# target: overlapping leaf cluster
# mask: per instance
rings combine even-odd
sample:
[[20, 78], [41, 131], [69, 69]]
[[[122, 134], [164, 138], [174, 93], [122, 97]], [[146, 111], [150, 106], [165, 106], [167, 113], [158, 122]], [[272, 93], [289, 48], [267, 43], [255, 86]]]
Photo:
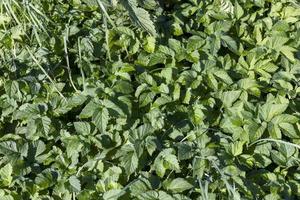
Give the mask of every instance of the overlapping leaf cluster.
[[177, 0], [173, 1], [137, 0], [106, 1], [98, 0], [36, 0], [20, 2], [12, 0], [2, 0], [0, 4], [0, 141], [0, 199], [106, 199], [179, 200], [200, 199], [295, 199], [300, 197], [300, 170], [299, 166], [300, 130], [300, 4], [295, 0], [243, 0], [239, 1], [219, 0]]

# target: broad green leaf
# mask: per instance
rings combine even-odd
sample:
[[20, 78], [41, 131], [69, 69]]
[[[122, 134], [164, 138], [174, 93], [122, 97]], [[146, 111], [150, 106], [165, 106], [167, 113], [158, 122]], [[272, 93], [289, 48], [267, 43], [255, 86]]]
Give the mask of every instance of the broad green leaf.
[[121, 150], [123, 154], [123, 155], [120, 161], [121, 161], [121, 164], [124, 168], [128, 176], [135, 172], [138, 166], [138, 160], [139, 162], [137, 155], [133, 146], [129, 145], [125, 145]]
[[227, 71], [221, 70], [219, 70], [214, 73], [215, 77], [220, 79], [227, 84], [232, 84], [233, 82], [231, 78], [226, 72]]
[[153, 136], [148, 136], [146, 139], [146, 141], [145, 145], [147, 150], [149, 154], [149, 155], [153, 155], [153, 154], [158, 147], [157, 143], [157, 139]]
[[80, 134], [85, 135], [89, 135], [89, 134], [91, 131], [91, 127], [89, 123], [87, 122], [74, 122], [74, 126], [77, 133]]
[[289, 123], [293, 124], [299, 121], [299, 118], [295, 116], [287, 114], [282, 114], [280, 115], [279, 115], [275, 117], [272, 119], [272, 123], [276, 124], [285, 123]]
[[188, 142], [185, 142], [178, 145], [178, 159], [180, 160], [184, 160], [192, 158], [194, 154], [193, 149], [192, 143]]
[[281, 131], [278, 125], [278, 124], [269, 123], [268, 126], [268, 131], [271, 137], [272, 138], [277, 139], [281, 139], [282, 136]]
[[117, 92], [125, 94], [129, 94], [133, 92], [133, 89], [131, 84], [127, 81], [118, 81], [114, 87], [112, 88]]
[[97, 110], [97, 107], [93, 114], [92, 119], [93, 122], [98, 129], [102, 134], [106, 132], [106, 129], [108, 124], [109, 118], [109, 114], [107, 109], [105, 108], [98, 108]]
[[275, 116], [277, 116], [281, 114], [287, 109], [288, 105], [286, 104], [277, 104], [265, 103], [260, 109], [259, 113], [262, 119], [268, 122], [272, 120]]
[[87, 99], [87, 97], [82, 94], [80, 94], [72, 96], [69, 100], [68, 98], [67, 106], [70, 108], [73, 108], [79, 106], [81, 106]]
[[130, 17], [133, 22], [147, 31], [154, 36], [156, 36], [157, 33], [156, 32], [155, 27], [152, 21], [148, 12], [142, 8], [137, 7], [137, 2], [136, 0], [132, 0], [124, 1], [126, 0], [121, 0], [120, 3], [125, 7], [128, 12]]
[[221, 47], [221, 40], [218, 36], [214, 35], [210, 38], [209, 42], [210, 46], [210, 52], [213, 54], [211, 55], [216, 55]]
[[123, 195], [125, 192], [124, 190], [118, 189], [113, 189], [111, 190], [110, 190], [104, 193], [103, 195], [103, 199], [106, 200], [112, 200], [119, 199], [119, 197]]
[[298, 51], [294, 48], [289, 46], [282, 46], [280, 50], [283, 55], [287, 57], [290, 61], [294, 62], [295, 61], [294, 52]]
[[181, 25], [178, 23], [176, 22], [172, 24], [171, 27], [171, 28], [173, 35], [178, 36], [183, 35], [183, 31]]
[[236, 91], [227, 91], [223, 93], [221, 97], [221, 101], [222, 101], [225, 108], [230, 108], [235, 101], [240, 97], [241, 93], [242, 92], [238, 90]]
[[19, 86], [19, 83], [17, 81], [13, 80], [10, 80], [4, 84], [4, 88], [7, 95], [12, 98], [16, 98], [16, 100], [17, 98], [19, 101], [22, 96]]
[[299, 130], [297, 130], [295, 126], [289, 123], [280, 123], [279, 126], [282, 130], [282, 132], [290, 138], [298, 138], [300, 137], [300, 133]]
[[100, 106], [98, 105], [93, 101], [90, 101], [83, 109], [79, 115], [80, 118], [83, 119], [92, 117], [96, 107]]
[[153, 66], [157, 64], [165, 64], [166, 58], [165, 54], [161, 53], [154, 53], [150, 55], [149, 60], [148, 66]]
[[174, 193], [180, 193], [184, 191], [192, 188], [193, 186], [190, 182], [183, 178], [178, 178], [174, 179], [168, 183], [166, 183], [166, 189]]
[[62, 139], [62, 140], [66, 147], [66, 151], [67, 155], [69, 158], [74, 157], [72, 156], [78, 157], [78, 154], [81, 150], [83, 146], [83, 143], [82, 145], [81, 141], [78, 136], [76, 136], [72, 135], [74, 136], [70, 136], [63, 138]]
[[144, 46], [145, 51], [147, 51], [149, 53], [153, 53], [155, 49], [155, 43], [156, 41], [154, 37], [150, 36], [149, 36], [147, 37], [146, 38], [146, 42]]
[[244, 15], [244, 11], [240, 4], [239, 4], [237, 0], [236, 0], [234, 6], [234, 13], [236, 18], [239, 19]]
[[159, 108], [159, 107], [168, 103], [172, 101], [171, 97], [170, 97], [166, 95], [162, 95], [162, 96], [157, 98], [153, 103], [153, 107]]
[[193, 160], [193, 177], [198, 177], [200, 179], [203, 177], [204, 173], [204, 172], [206, 169], [206, 165], [207, 165], [205, 160], [200, 158], [195, 157]]
[[69, 183], [71, 187], [71, 190], [74, 192], [80, 192], [81, 190], [81, 184], [79, 180], [76, 176], [74, 176], [74, 175], [69, 178]]
[[[264, 122], [263, 122], [260, 127], [260, 125], [254, 122], [251, 122], [251, 124], [247, 125], [244, 126], [244, 128], [248, 134], [249, 136], [250, 142], [253, 142], [261, 138], [265, 131], [267, 127], [267, 124]], [[271, 128], [271, 126], [269, 123], [271, 129], [270, 130], [272, 129], [273, 130], [273, 128]]]
[[7, 164], [0, 169], [0, 185], [5, 186], [3, 187], [8, 187], [10, 186], [13, 179], [12, 174], [13, 171], [12, 166], [9, 162], [8, 164]]
[[179, 163], [176, 156], [173, 154], [169, 153], [168, 154], [169, 150], [166, 150], [162, 152], [163, 154], [164, 166], [168, 169], [176, 170], [180, 170]]
[[58, 177], [58, 176], [57, 172], [54, 171], [49, 168], [47, 169], [46, 169], [37, 175], [36, 179], [35, 177], [35, 182], [40, 190], [43, 190], [48, 188], [54, 185]]
[[226, 47], [227, 47], [233, 52], [238, 55], [239, 55], [238, 43], [231, 37], [227, 35], [223, 35], [221, 38], [223, 43], [224, 43]]
[[191, 93], [191, 88], [188, 88], [186, 91], [185, 98], [184, 96], [183, 103], [188, 104], [189, 104], [189, 103], [191, 99], [192, 94]]
[[202, 38], [198, 36], [193, 36], [189, 38], [187, 44], [187, 51], [192, 52], [195, 50], [197, 50], [202, 47], [205, 43], [205, 40]]
[[51, 119], [49, 117], [45, 116], [42, 117], [37, 119], [36, 118], [36, 122], [38, 130], [38, 131], [42, 132], [46, 137], [49, 133], [51, 124]]
[[139, 100], [140, 105], [138, 106], [143, 107], [147, 105], [152, 102], [153, 98], [155, 97], [155, 93], [153, 92], [146, 92], [148, 93], [144, 93], [140, 95]]
[[162, 157], [157, 157], [154, 162], [154, 169], [157, 175], [162, 178], [165, 174], [166, 170], [165, 166], [164, 165], [164, 161]]
[[243, 148], [244, 142], [242, 141], [236, 141], [232, 144], [231, 145], [231, 152], [233, 156], [237, 156], [241, 154], [242, 154], [243, 150]]
[[205, 118], [205, 116], [202, 110], [204, 108], [200, 105], [197, 105], [193, 106], [193, 115], [192, 120], [195, 125], [198, 125], [202, 123]]

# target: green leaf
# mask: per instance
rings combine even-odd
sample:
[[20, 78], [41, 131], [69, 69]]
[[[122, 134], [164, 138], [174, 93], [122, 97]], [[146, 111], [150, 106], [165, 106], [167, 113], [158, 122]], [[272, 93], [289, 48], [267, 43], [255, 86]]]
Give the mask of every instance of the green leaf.
[[295, 116], [287, 114], [280, 114], [282, 115], [275, 116], [272, 120], [271, 122], [274, 124], [286, 123], [290, 123], [293, 124], [298, 122], [299, 120], [299, 118]]
[[240, 5], [237, 0], [236, 0], [234, 6], [234, 13], [236, 18], [239, 19], [244, 15], [244, 11], [242, 7]]
[[141, 179], [138, 179], [129, 186], [131, 195], [136, 197], [141, 195], [148, 191], [150, 189], [148, 183], [149, 181], [148, 180], [144, 178], [139, 178]]
[[192, 94], [191, 93], [191, 88], [188, 88], [186, 91], [185, 98], [184, 96], [183, 103], [188, 104], [189, 104]]
[[238, 55], [239, 55], [238, 44], [233, 38], [227, 35], [222, 35], [221, 37], [222, 41], [225, 46], [226, 47], [227, 47], [233, 52]]
[[215, 35], [211, 36], [209, 43], [210, 43], [210, 51], [212, 55], [216, 55], [221, 47], [221, 42], [220, 37], [219, 37]]
[[145, 145], [147, 150], [149, 154], [149, 155], [153, 155], [154, 152], [158, 147], [156, 139], [154, 136], [149, 136], [146, 138], [146, 142]]
[[278, 125], [278, 124], [269, 123], [268, 126], [268, 131], [271, 137], [271, 138], [276, 139], [281, 139], [282, 136], [281, 131]]
[[174, 101], [178, 100], [180, 97], [180, 90], [181, 88], [179, 84], [177, 83], [174, 84], [173, 99]]
[[165, 64], [166, 58], [165, 54], [157, 52], [158, 53], [154, 53], [150, 55], [150, 57], [149, 61], [148, 66], [153, 66], [157, 64]]
[[236, 141], [232, 144], [231, 145], [231, 152], [233, 156], [237, 156], [243, 153], [243, 149], [244, 141]]
[[141, 94], [139, 98], [139, 104], [140, 102], [139, 106], [142, 107], [146, 106], [150, 103], [151, 103], [154, 97], [155, 97], [155, 93], [153, 92], [148, 92]]
[[93, 122], [100, 132], [101, 133], [105, 133], [108, 123], [109, 119], [109, 114], [107, 109], [105, 108], [99, 108], [95, 110], [93, 116], [92, 115], [92, 120]]
[[296, 129], [295, 126], [289, 123], [280, 123], [279, 126], [281, 128], [283, 133], [290, 138], [300, 138], [300, 134], [299, 130]]
[[221, 101], [222, 101], [225, 108], [230, 108], [235, 101], [240, 97], [241, 93], [241, 91], [239, 90], [235, 91], [227, 91], [223, 93], [221, 97]]
[[272, 118], [283, 113], [287, 108], [289, 106], [286, 104], [276, 104], [266, 103], [260, 108], [259, 113], [262, 119], [268, 122], [272, 120]]
[[261, 138], [265, 131], [267, 127], [267, 124], [264, 122], [263, 122], [260, 127], [260, 125], [254, 122], [250, 123], [252, 124], [246, 125], [245, 124], [244, 128], [248, 134], [249, 136], [250, 142], [253, 142]]
[[131, 145], [125, 145], [121, 150], [123, 155], [121, 159], [121, 164], [124, 168], [128, 176], [135, 172], [138, 166], [138, 160], [139, 162], [137, 155], [133, 146]]
[[11, 184], [13, 179], [12, 174], [13, 170], [12, 169], [12, 165], [9, 163], [7, 164], [0, 169], [0, 185], [4, 186], [5, 187], [9, 187]]
[[56, 182], [58, 175], [56, 172], [51, 169], [46, 169], [41, 173], [39, 173], [35, 179], [35, 183], [36, 183], [40, 190], [43, 190], [48, 188], [54, 185]]
[[13, 157], [18, 157], [20, 154], [17, 148], [17, 146], [16, 142], [12, 141], [4, 141], [6, 142], [1, 142], [0, 145], [0, 154]]
[[149, 53], [153, 53], [155, 49], [155, 45], [156, 41], [154, 37], [150, 36], [146, 37], [146, 42], [144, 46], [145, 51]]
[[133, 92], [133, 89], [131, 84], [127, 81], [121, 81], [123, 80], [119, 81], [118, 81], [114, 87], [112, 88], [117, 92], [125, 94], [129, 94]]
[[66, 147], [66, 151], [67, 155], [69, 158], [74, 157], [72, 156], [78, 157], [78, 155], [83, 146], [83, 142], [82, 144], [81, 141], [78, 136], [76, 136], [72, 135], [74, 136], [63, 137], [62, 140]]
[[48, 135], [50, 130], [51, 120], [49, 117], [45, 116], [44, 117], [38, 118], [36, 121], [37, 126], [38, 130], [38, 131], [42, 132], [46, 137]]
[[193, 186], [190, 182], [183, 178], [176, 178], [174, 179], [168, 183], [166, 183], [166, 189], [172, 192], [173, 193], [180, 193], [186, 190], [188, 190], [192, 188], [193, 188]]
[[197, 50], [201, 48], [205, 43], [205, 40], [202, 38], [198, 36], [193, 36], [189, 38], [187, 44], [187, 51], [192, 52], [195, 50]]
[[183, 142], [185, 143], [180, 143], [178, 146], [178, 159], [180, 160], [184, 160], [192, 158], [194, 154], [193, 150], [192, 143], [188, 142]]
[[87, 99], [88, 98], [84, 95], [82, 94], [78, 94], [73, 96], [69, 99], [68, 100], [67, 105], [69, 108], [73, 108], [79, 106], [80, 106], [85, 103], [85, 102]]
[[203, 176], [207, 166], [206, 165], [206, 161], [204, 159], [195, 157], [193, 160], [193, 177], [198, 177], [200, 180]]
[[215, 71], [214, 75], [218, 78], [222, 80], [224, 83], [229, 84], [229, 85], [233, 83], [232, 79], [231, 78], [227, 73], [226, 71], [222, 70], [217, 70], [219, 71]]
[[162, 95], [162, 96], [157, 98], [153, 103], [153, 107], [159, 108], [159, 107], [168, 103], [172, 101], [171, 97], [170, 97], [166, 95]]
[[96, 107], [100, 105], [97, 105], [94, 101], [90, 101], [83, 109], [79, 115], [80, 118], [83, 119], [92, 117]]
[[293, 62], [295, 61], [294, 52], [298, 51], [294, 48], [289, 46], [282, 46], [280, 50], [282, 54], [286, 57], [291, 61]]
[[91, 131], [91, 127], [89, 123], [87, 122], [74, 122], [74, 126], [77, 133], [80, 134], [85, 135], [89, 135], [89, 134]]
[[154, 162], [154, 169], [157, 175], [162, 178], [165, 174], [166, 170], [165, 166], [164, 165], [164, 161], [162, 157], [157, 157]]
[[79, 180], [76, 176], [71, 176], [69, 179], [69, 183], [71, 187], [71, 190], [74, 192], [80, 192], [81, 190], [81, 184]]
[[193, 115], [192, 120], [195, 125], [198, 125], [202, 123], [205, 118], [205, 115], [202, 110], [203, 108], [204, 107], [200, 105], [196, 105], [194, 106], [193, 107]]
[[133, 22], [147, 31], [154, 36], [156, 36], [157, 35], [155, 27], [150, 17], [149, 13], [145, 10], [141, 8], [137, 7], [137, 5], [138, 5], [136, 0], [120, 0], [120, 2], [125, 8], [128, 12], [130, 17]]
[[169, 149], [167, 149], [162, 152], [162, 156], [164, 161], [164, 166], [168, 169], [176, 170], [180, 170], [179, 163], [176, 156], [170, 152], [171, 150]]
[[103, 198], [105, 200], [114, 200], [119, 199], [119, 197], [123, 195], [125, 192], [124, 190], [118, 189], [114, 189], [110, 190], [104, 193]]
[[8, 96], [12, 98], [20, 99], [22, 96], [21, 91], [20, 93], [19, 83], [17, 81], [13, 80], [10, 80], [6, 82], [4, 86], [5, 91]]
[[156, 172], [158, 176], [162, 177], [164, 176], [167, 169], [173, 170], [180, 171], [179, 163], [176, 156], [173, 153], [173, 149], [169, 148], [170, 149], [166, 149], [159, 153], [154, 162], [154, 169]]

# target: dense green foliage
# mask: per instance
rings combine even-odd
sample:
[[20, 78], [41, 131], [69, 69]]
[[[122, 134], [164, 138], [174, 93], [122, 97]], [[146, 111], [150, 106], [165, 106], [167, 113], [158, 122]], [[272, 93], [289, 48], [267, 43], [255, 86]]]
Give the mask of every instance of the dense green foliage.
[[0, 0], [0, 200], [27, 199], [79, 200], [100, 199], [110, 200], [117, 199], [163, 200], [214, 199], [300, 199], [300, 122], [300, 4], [294, 0], [112, 0]]

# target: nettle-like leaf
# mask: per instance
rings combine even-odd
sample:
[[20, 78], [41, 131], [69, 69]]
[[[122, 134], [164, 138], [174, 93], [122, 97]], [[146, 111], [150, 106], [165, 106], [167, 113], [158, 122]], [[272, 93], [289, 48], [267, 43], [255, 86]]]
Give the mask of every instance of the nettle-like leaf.
[[179, 171], [180, 169], [178, 161], [176, 156], [172, 153], [173, 151], [173, 149], [166, 149], [162, 151], [156, 158], [153, 166], [158, 176], [163, 177], [168, 169]]
[[81, 186], [80, 182], [76, 176], [71, 176], [69, 179], [69, 183], [72, 191], [76, 192], [80, 192], [81, 190]]
[[120, 163], [124, 168], [127, 174], [130, 175], [135, 172], [138, 166], [138, 162], [139, 160], [135, 150], [133, 146], [131, 145], [125, 145], [121, 150], [123, 155], [121, 159], [121, 163]]
[[108, 124], [109, 116], [108, 110], [104, 107], [103, 108], [99, 108], [94, 111], [93, 115], [92, 120], [95, 125], [99, 130], [101, 133], [105, 133], [106, 129]]
[[129, 15], [133, 22], [134, 23], [141, 27], [154, 36], [156, 36], [157, 33], [156, 32], [155, 27], [151, 19], [149, 14], [145, 9], [138, 7], [137, 1], [135, 0], [120, 0], [120, 2], [125, 8], [128, 11]]

